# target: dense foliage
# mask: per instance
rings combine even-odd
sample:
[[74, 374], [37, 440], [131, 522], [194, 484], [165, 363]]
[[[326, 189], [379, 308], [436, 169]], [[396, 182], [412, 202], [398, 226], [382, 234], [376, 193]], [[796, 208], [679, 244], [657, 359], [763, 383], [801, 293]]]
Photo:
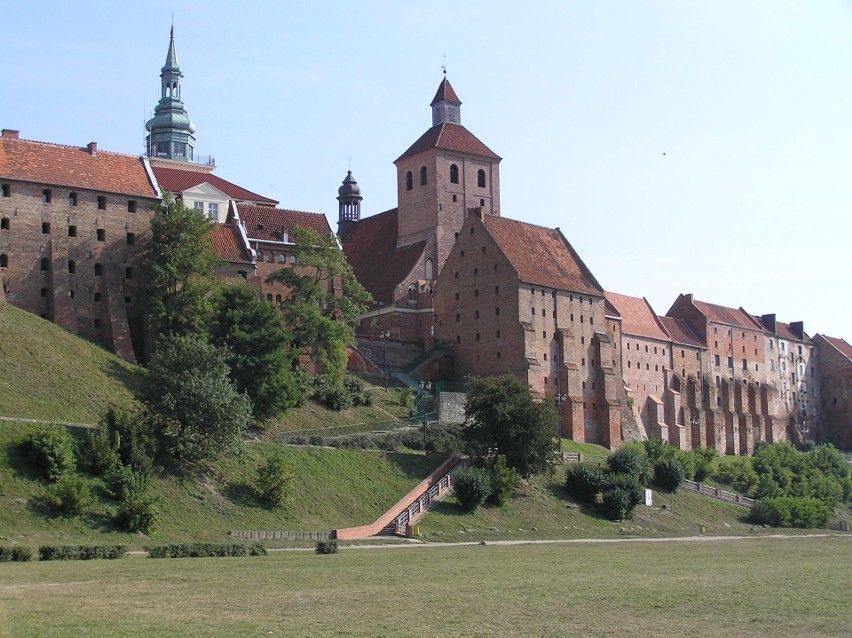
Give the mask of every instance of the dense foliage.
[[257, 470], [256, 487], [259, 498], [271, 507], [280, 508], [286, 507], [295, 494], [296, 482], [296, 474], [291, 468], [284, 455], [278, 453], [269, 457], [264, 465]]
[[515, 490], [520, 486], [521, 480], [519, 473], [516, 469], [508, 466], [505, 455], [502, 454], [497, 456], [491, 464], [487, 467], [489, 473], [491, 492], [488, 498], [488, 502], [499, 507], [504, 507]]
[[468, 467], [455, 472], [454, 481], [454, 489], [457, 500], [462, 509], [468, 512], [472, 512], [486, 501], [491, 495], [492, 491], [490, 474], [486, 469], [478, 467]]
[[658, 460], [654, 465], [654, 481], [656, 485], [663, 489], [673, 493], [677, 491], [681, 484], [687, 478], [687, 469], [680, 461], [673, 457], [668, 457]]
[[74, 442], [66, 429], [62, 427], [52, 427], [43, 429], [33, 433], [26, 437], [22, 444], [22, 451], [33, 470], [48, 481], [55, 482], [68, 473], [73, 473], [77, 467], [74, 452]]
[[533, 401], [527, 386], [512, 374], [495, 377], [469, 379], [470, 388], [465, 409], [466, 420], [462, 433], [468, 452], [476, 456], [483, 457], [493, 453], [505, 455], [507, 465], [515, 469], [524, 477], [550, 470], [556, 448], [557, 415], [549, 403]]
[[88, 481], [77, 475], [71, 473], [62, 475], [52, 488], [49, 498], [52, 505], [61, 513], [68, 516], [77, 516], [92, 504], [94, 500]]

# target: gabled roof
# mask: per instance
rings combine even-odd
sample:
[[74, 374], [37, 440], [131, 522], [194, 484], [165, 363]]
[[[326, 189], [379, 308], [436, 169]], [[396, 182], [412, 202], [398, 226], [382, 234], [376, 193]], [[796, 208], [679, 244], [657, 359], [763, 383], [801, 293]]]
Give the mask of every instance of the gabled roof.
[[605, 291], [605, 297], [617, 310], [622, 318], [622, 333], [655, 339], [669, 341], [669, 336], [661, 327], [657, 315], [646, 299], [633, 297]]
[[397, 159], [395, 163], [405, 159], [433, 149], [448, 150], [500, 160], [501, 158], [492, 151], [462, 125], [445, 122], [434, 126], [429, 129]]
[[559, 229], [552, 229], [493, 215], [482, 214], [483, 223], [517, 272], [520, 279], [527, 283], [543, 285], [548, 287], [603, 296], [603, 289]]
[[214, 250], [223, 262], [253, 264], [252, 257], [247, 253], [238, 229], [234, 224], [215, 224], [211, 230], [212, 246]]
[[252, 192], [208, 172], [169, 168], [161, 166], [152, 166], [153, 171], [160, 185], [164, 190], [174, 193], [180, 193], [206, 182], [218, 189], [234, 200], [245, 201], [273, 206], [277, 204], [277, 201]]
[[816, 337], [820, 337], [836, 349], [848, 359], [852, 360], [852, 346], [843, 339], [839, 338], [830, 337], [826, 335], [816, 335]]
[[94, 146], [91, 152], [88, 147], [76, 147], [12, 138], [4, 134], [0, 139], [0, 177], [15, 180], [143, 197], [158, 198], [159, 194], [150, 180], [142, 157], [100, 151]]
[[686, 322], [682, 319], [664, 316], [658, 316], [659, 319], [669, 336], [671, 341], [674, 343], [692, 346], [694, 347], [705, 348], [706, 346], [696, 334], [691, 329]]
[[430, 106], [434, 106], [442, 101], [448, 101], [461, 104], [460, 100], [446, 77], [444, 78], [439, 86], [434, 98], [430, 105]]
[[693, 299], [693, 303], [704, 315], [708, 320], [731, 325], [751, 330], [758, 330], [763, 331], [763, 326], [742, 308], [736, 309], [700, 301]]
[[324, 214], [281, 209], [270, 206], [261, 206], [246, 204], [237, 204], [237, 208], [240, 219], [244, 224], [245, 231], [249, 239], [263, 241], [281, 241], [281, 234], [284, 233], [290, 236], [294, 228], [298, 227], [311, 229], [322, 235], [326, 236], [333, 233]]
[[394, 289], [399, 283], [403, 282], [422, 259], [426, 244], [425, 240], [397, 248], [398, 210], [394, 209], [360, 220], [344, 241], [343, 247], [344, 253], [357, 279], [371, 294], [375, 300], [387, 304], [394, 303]]

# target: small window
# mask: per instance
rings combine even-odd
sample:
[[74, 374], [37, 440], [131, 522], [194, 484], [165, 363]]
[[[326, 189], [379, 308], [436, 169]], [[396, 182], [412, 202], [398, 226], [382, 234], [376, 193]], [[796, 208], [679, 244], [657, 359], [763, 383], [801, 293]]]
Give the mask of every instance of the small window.
[[133, 268], [128, 266], [125, 270], [125, 278], [128, 279], [133, 279]]
[[477, 174], [477, 183], [478, 187], [482, 188], [486, 188], [486, 175], [484, 170], [480, 169]]
[[10, 228], [10, 219], [6, 217], [4, 217], [0, 222], [0, 230], [7, 230], [7, 232]]
[[413, 176], [411, 171], [406, 172], [405, 181], [405, 186], [407, 191], [409, 191], [413, 189]]
[[68, 263], [68, 272], [73, 275], [76, 271], [76, 262], [73, 260], [69, 260]]
[[99, 328], [100, 326], [100, 320], [96, 318], [96, 319], [93, 320], [93, 325], [95, 328]]
[[100, 294], [99, 292], [94, 294], [94, 302], [96, 303], [100, 303], [101, 301], [101, 292]]
[[75, 297], [75, 291], [73, 290], [69, 290], [69, 295], [71, 299], [74, 299]]
[[247, 279], [247, 271], [238, 271], [237, 274], [238, 278], [245, 280]]
[[129, 213], [136, 213], [137, 211], [137, 201], [135, 200], [128, 200], [128, 205], [127, 209]]
[[494, 291], [495, 295], [499, 295], [499, 285], [496, 285]]
[[135, 234], [133, 233], [127, 233], [126, 236], [126, 240], [128, 245], [134, 245], [135, 243]]
[[42, 234], [50, 234], [51, 229], [51, 225], [47, 222], [43, 222], [41, 226]]
[[47, 297], [48, 293], [48, 289], [43, 287], [43, 288], [40, 289], [40, 296], [43, 297]]
[[294, 265], [297, 263], [297, 255], [295, 254], [291, 254], [290, 258], [290, 262], [293, 266]]
[[424, 165], [420, 170], [420, 184], [422, 185], [426, 185], [427, 183], [427, 169]]
[[498, 340], [501, 336], [501, 332], [498, 328], [498, 330], [496, 330], [496, 338], [498, 338]]
[[450, 164], [450, 182], [453, 184], [459, 184], [459, 167], [455, 164]]
[[11, 196], [11, 189], [9, 184], [2, 184], [2, 188], [1, 186], [0, 189], [2, 189], [2, 197], [7, 198]]
[[40, 270], [43, 271], [48, 271], [50, 263], [48, 258], [41, 258], [40, 263]]
[[68, 205], [74, 207], [78, 206], [78, 196], [76, 192], [70, 192], [68, 198]]
[[479, 291], [480, 290], [476, 289], [474, 291], [474, 296], [477, 297], [479, 296]]
[[42, 196], [42, 200], [43, 204], [47, 204], [51, 203], [52, 199], [52, 194], [51, 189], [44, 189], [43, 192]]
[[495, 316], [499, 316], [500, 314], [500, 309], [499, 307], [495, 307]]
[[480, 333], [476, 333], [475, 338], [476, 341], [480, 341]]
[[460, 335], [457, 335], [457, 343], [461, 343], [461, 339]]
[[476, 310], [475, 313], [475, 319], [479, 319], [480, 318], [480, 314], [479, 310]]
[[286, 253], [280, 253], [278, 257], [278, 263], [281, 263], [286, 264], [287, 260], [287, 256]]
[[98, 196], [97, 199], [97, 206], [98, 210], [106, 210], [106, 197], [104, 196]]
[[103, 272], [103, 268], [102, 264], [98, 263], [97, 262], [94, 266], [94, 275], [97, 276], [102, 276]]
[[[453, 202], [457, 202], [457, 195], [455, 194], [452, 195], [452, 200]], [[456, 235], [458, 234], [457, 232]]]
[[483, 207], [485, 206], [485, 200], [481, 198], [480, 201], [480, 206]]
[[257, 259], [258, 261], [262, 261], [264, 258], [264, 254], [262, 250], [257, 250], [256, 253]]
[[8, 267], [8, 255], [4, 253], [5, 254], [0, 254], [0, 268], [4, 268]]
[[77, 228], [75, 225], [71, 225], [69, 226], [68, 227], [68, 236], [71, 237], [77, 237]]
[[106, 241], [105, 240], [105, 229], [102, 229], [98, 228], [96, 232], [97, 237], [97, 241], [102, 242]]
[[271, 251], [270, 251], [267, 257], [267, 262], [272, 263], [274, 263], [275, 259], [275, 253]]
[[455, 292], [455, 300], [458, 301], [460, 297], [460, 293], [459, 292]]
[[275, 302], [280, 305], [282, 302], [282, 296], [279, 294], [275, 296]]
[[266, 298], [267, 302], [272, 303], [273, 299], [273, 297], [271, 293], [266, 294]]
[[460, 322], [460, 314], [457, 313], [455, 316], [455, 320], [456, 322]]

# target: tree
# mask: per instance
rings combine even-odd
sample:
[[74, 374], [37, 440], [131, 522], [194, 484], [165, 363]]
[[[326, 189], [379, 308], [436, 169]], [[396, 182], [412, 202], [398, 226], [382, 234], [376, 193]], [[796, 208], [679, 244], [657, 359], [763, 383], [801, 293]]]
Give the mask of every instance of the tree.
[[512, 374], [496, 377], [470, 379], [472, 390], [468, 395], [465, 411], [466, 422], [461, 434], [470, 453], [483, 456], [490, 452], [505, 455], [507, 466], [516, 468], [523, 478], [549, 469], [556, 449], [555, 437], [557, 418], [555, 411], [548, 403], [533, 401], [526, 384]]
[[291, 501], [295, 494], [296, 484], [296, 477], [286, 458], [282, 453], [278, 452], [269, 457], [265, 464], [258, 469], [256, 481], [258, 496], [271, 507], [284, 508]]
[[[280, 269], [268, 277], [267, 282], [279, 282], [288, 288], [289, 294], [282, 307], [285, 323], [293, 330], [293, 343], [297, 349], [309, 351], [322, 369], [324, 376], [339, 381], [344, 377], [347, 362], [346, 348], [355, 342], [354, 328], [361, 314], [365, 313], [371, 297], [358, 281], [333, 235], [323, 236], [310, 229], [295, 228], [290, 237], [297, 244], [299, 267]], [[339, 295], [333, 290], [339, 282]]]
[[239, 391], [247, 393], [252, 402], [255, 418], [261, 419], [275, 416], [303, 402], [305, 398], [304, 386], [297, 380], [294, 368], [296, 353], [290, 347], [291, 335], [285, 328], [281, 314], [273, 305], [263, 300], [257, 293], [242, 282], [220, 289], [213, 299], [214, 311], [209, 329], [210, 339], [215, 346], [228, 348], [227, 361], [231, 370], [230, 376]]
[[143, 264], [147, 277], [147, 300], [150, 323], [155, 335], [197, 333], [203, 332], [206, 317], [210, 310], [209, 292], [211, 285], [209, 278], [220, 261], [212, 247], [211, 230], [214, 223], [199, 209], [187, 208], [179, 201], [169, 201], [167, 209], [151, 218], [152, 237]]
[[229, 377], [226, 352], [206, 342], [203, 337], [192, 335], [179, 336], [170, 335], [161, 339], [150, 363], [141, 395], [147, 418], [167, 452], [178, 458], [197, 460], [219, 453], [234, 453], [240, 450], [243, 437], [252, 423], [251, 403], [247, 395], [237, 391]]

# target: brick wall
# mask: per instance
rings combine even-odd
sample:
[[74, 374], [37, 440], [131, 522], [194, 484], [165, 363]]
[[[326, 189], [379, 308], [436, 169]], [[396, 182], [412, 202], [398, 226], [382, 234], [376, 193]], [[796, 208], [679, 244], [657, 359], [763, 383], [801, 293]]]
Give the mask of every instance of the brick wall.
[[822, 394], [821, 426], [818, 439], [831, 442], [846, 449], [852, 449], [852, 362], [818, 334], [814, 339], [820, 364], [820, 379]]

